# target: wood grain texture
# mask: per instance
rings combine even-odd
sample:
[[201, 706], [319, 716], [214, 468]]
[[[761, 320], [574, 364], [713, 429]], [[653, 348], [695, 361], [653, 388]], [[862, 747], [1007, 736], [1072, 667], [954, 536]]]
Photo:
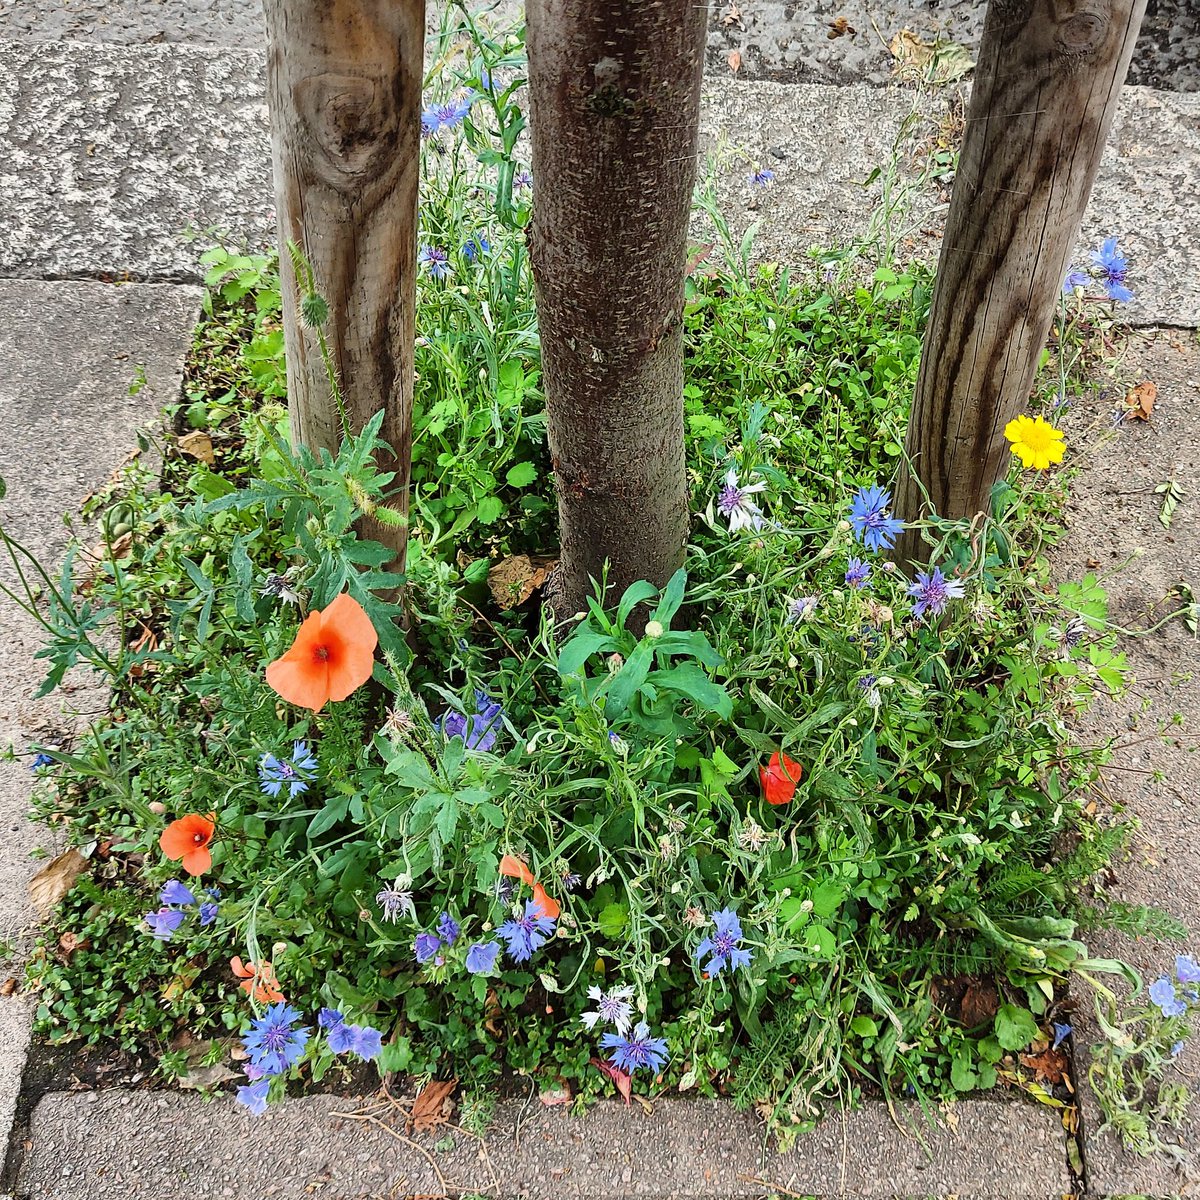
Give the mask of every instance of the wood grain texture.
[[[911, 469], [902, 471], [896, 490], [895, 514], [911, 521], [931, 507], [942, 517], [969, 518], [987, 507], [991, 487], [1006, 471], [1010, 454], [1002, 429], [1026, 405], [1076, 237], [1088, 201], [1146, 6], [1146, 0], [989, 0], [960, 161], [952, 196], [906, 445]], [[897, 562], [924, 561], [928, 549], [911, 529], [897, 542]]]
[[530, 239], [547, 399], [548, 433], [559, 498], [561, 558], [554, 603], [561, 618], [579, 611], [607, 562], [611, 597], [639, 578], [662, 584], [682, 563], [689, 523], [683, 446], [682, 315], [688, 217], [694, 180], [706, 9], [690, 0], [528, 0], [527, 18], [535, 206]]
[[[293, 440], [314, 449], [337, 450], [342, 433], [314, 332], [301, 324], [296, 284], [286, 247], [290, 240], [301, 246], [331, 313], [325, 330], [352, 429], [357, 430], [382, 407], [387, 412], [380, 433], [394, 453], [380, 462], [381, 469], [395, 471], [389, 504], [407, 511], [411, 448], [417, 209], [425, 8], [423, 0], [264, 0], [268, 45], [268, 87], [283, 292], [289, 404]], [[407, 530], [371, 523], [362, 532], [394, 548], [401, 570]]]

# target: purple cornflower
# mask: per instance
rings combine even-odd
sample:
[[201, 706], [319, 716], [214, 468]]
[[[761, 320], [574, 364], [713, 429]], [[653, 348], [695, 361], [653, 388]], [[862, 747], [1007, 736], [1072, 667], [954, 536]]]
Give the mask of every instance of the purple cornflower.
[[605, 994], [599, 986], [588, 987], [588, 997], [597, 1002], [596, 1010], [582, 1013], [581, 1020], [588, 1030], [592, 1030], [597, 1023], [612, 1024], [620, 1035], [627, 1034], [631, 1024], [633, 987], [627, 985], [616, 988]]
[[478, 97], [472, 93], [467, 93], [437, 107], [436, 112], [440, 129], [453, 128], [465, 118], [472, 104]]
[[181, 910], [163, 906], [157, 912], [145, 914], [144, 920], [155, 938], [164, 942], [169, 941], [182, 923], [186, 914]]
[[870, 574], [871, 568], [868, 563], [856, 557], [851, 557], [848, 562], [844, 578], [845, 584], [858, 590], [864, 587]]
[[1100, 248], [1092, 254], [1093, 263], [1099, 271], [1101, 284], [1109, 298], [1118, 302], [1130, 302], [1134, 297], [1132, 292], [1125, 284], [1128, 267], [1126, 257], [1117, 251], [1117, 237], [1111, 236], [1103, 241]]
[[255, 1116], [262, 1116], [268, 1105], [267, 1099], [270, 1082], [270, 1078], [261, 1078], [255, 1082], [237, 1087], [236, 1102], [244, 1106]]
[[573, 892], [580, 884], [583, 878], [577, 873], [571, 872], [569, 868], [564, 868], [560, 874], [560, 882], [562, 890], [568, 893]]
[[1063, 1023], [1053, 1022], [1052, 1027], [1054, 1031], [1054, 1038], [1052, 1044], [1051, 1049], [1057, 1049], [1065, 1039], [1073, 1033], [1073, 1027], [1068, 1023]]
[[425, 963], [436, 956], [442, 945], [441, 939], [435, 934], [423, 932], [416, 936], [414, 947], [415, 956], [418, 963]]
[[421, 139], [431, 138], [439, 132], [440, 122], [437, 109], [431, 106], [424, 109], [421, 114]]
[[199, 909], [199, 922], [202, 927], [206, 927], [212, 924], [216, 920], [219, 913], [219, 905], [214, 901], [205, 901], [200, 904]]
[[860, 488], [852, 501], [849, 520], [854, 531], [868, 548], [876, 551], [893, 547], [896, 538], [904, 528], [904, 522], [888, 514], [891, 501], [890, 492], [874, 485], [869, 488]]
[[497, 935], [507, 943], [507, 953], [516, 962], [527, 962], [533, 953], [553, 935], [555, 927], [554, 920], [541, 914], [534, 901], [528, 900], [522, 916], [511, 918], [497, 929]]
[[447, 946], [453, 945], [460, 933], [460, 926], [447, 912], [443, 912], [436, 927], [439, 936]]
[[748, 174], [748, 180], [751, 185], [765, 189], [775, 180], [775, 172], [768, 168], [759, 168]]
[[1191, 955], [1177, 955], [1175, 961], [1175, 972], [1177, 981], [1183, 985], [1200, 983], [1200, 966]]
[[409, 878], [401, 874], [391, 886], [386, 886], [379, 891], [375, 897], [377, 905], [380, 907], [383, 920], [394, 924], [402, 915], [416, 916]]
[[1164, 976], [1151, 985], [1148, 992], [1149, 998], [1160, 1010], [1163, 1016], [1168, 1018], [1186, 1015], [1188, 1008], [1187, 1003], [1177, 996], [1174, 983], [1168, 977]]
[[808, 596], [801, 596], [788, 602], [786, 618], [786, 623], [793, 624], [811, 618], [816, 612], [820, 597], [813, 595]]
[[1076, 268], [1071, 268], [1065, 277], [1062, 288], [1063, 294], [1069, 296], [1073, 294], [1076, 289], [1086, 289], [1091, 281], [1090, 276], [1083, 270]]
[[42, 768], [54, 765], [55, 761], [53, 757], [40, 751], [33, 759], [29, 766], [29, 770], [34, 773], [38, 772]]
[[532, 189], [533, 181], [531, 173], [527, 169], [523, 169], [515, 173], [513, 181], [513, 190], [517, 192], [523, 191], [527, 189]]
[[717, 509], [720, 515], [728, 519], [730, 534], [746, 529], [760, 530], [765, 522], [762, 511], [749, 497], [753, 494], [763, 491], [767, 485], [765, 481], [743, 486], [739, 484], [738, 476], [735, 468], [729, 468], [717, 497]]
[[502, 722], [503, 712], [499, 703], [490, 699], [484, 691], [475, 690], [476, 712], [467, 716], [452, 709], [434, 723], [447, 740], [456, 737], [461, 737], [468, 750], [491, 751], [495, 745]]
[[498, 942], [474, 943], [468, 950], [465, 959], [465, 965], [468, 972], [472, 974], [489, 974], [494, 968], [501, 948]]
[[447, 251], [439, 246], [422, 246], [417, 257], [418, 265], [426, 267], [434, 279], [443, 280], [453, 274], [453, 268], [450, 263]]
[[484, 258], [491, 250], [490, 242], [485, 234], [480, 233], [471, 236], [463, 243], [461, 252], [468, 263], [473, 263]]
[[311, 753], [305, 741], [296, 740], [293, 745], [291, 759], [280, 759], [268, 753], [263, 755], [259, 766], [260, 784], [262, 792], [276, 798], [283, 788], [287, 786], [289, 798], [293, 798], [307, 790], [318, 765], [317, 759]]
[[178, 880], [170, 880], [162, 889], [159, 896], [161, 903], [165, 905], [175, 905], [190, 906], [196, 903], [196, 897], [187, 886]]
[[939, 567], [933, 567], [931, 571], [918, 574], [915, 581], [907, 589], [908, 594], [916, 599], [913, 609], [914, 618], [922, 618], [927, 611], [935, 615], [941, 615], [945, 610], [947, 602], [951, 599], [963, 598], [964, 586], [960, 581], [947, 579]]
[[244, 1035], [243, 1044], [253, 1065], [262, 1068], [266, 1075], [281, 1074], [297, 1064], [304, 1050], [310, 1034], [306, 1028], [293, 1028], [301, 1014], [285, 1003], [281, 1002], [269, 1007], [263, 1016], [251, 1022], [251, 1029]]
[[614, 1051], [610, 1061], [612, 1065], [629, 1074], [641, 1069], [649, 1070], [653, 1075], [661, 1072], [668, 1060], [666, 1039], [650, 1037], [648, 1024], [642, 1021], [634, 1028], [632, 1036], [610, 1033], [604, 1035], [601, 1040], [602, 1048]]
[[511, 902], [515, 893], [518, 882], [514, 879], [506, 877], [501, 877], [497, 882], [495, 886], [496, 898], [499, 903], [506, 906]]
[[715, 930], [713, 934], [705, 938], [696, 948], [694, 956], [698, 963], [707, 955], [712, 955], [702, 969], [711, 977], [715, 977], [727, 964], [731, 970], [748, 967], [752, 958], [751, 952], [739, 946], [743, 933], [735, 910], [725, 908], [712, 914]]

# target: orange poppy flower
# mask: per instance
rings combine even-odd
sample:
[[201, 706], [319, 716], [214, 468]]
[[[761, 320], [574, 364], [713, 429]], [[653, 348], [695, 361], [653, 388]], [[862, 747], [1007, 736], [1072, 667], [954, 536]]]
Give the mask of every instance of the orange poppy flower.
[[259, 1003], [271, 1003], [284, 1002], [285, 996], [279, 988], [271, 962], [243, 962], [239, 955], [230, 959], [230, 967], [235, 976], [243, 980], [239, 987]]
[[301, 626], [291, 648], [266, 668], [266, 681], [284, 700], [317, 713], [329, 700], [342, 701], [371, 677], [378, 637], [363, 607], [349, 593], [342, 593], [326, 609], [311, 612]]
[[182, 859], [182, 867], [189, 875], [200, 876], [212, 868], [212, 857], [209, 848], [215, 829], [215, 814], [211, 813], [206, 817], [193, 813], [169, 823], [160, 835], [159, 844], [164, 854], [171, 860]]
[[500, 860], [499, 869], [501, 874], [519, 880], [532, 888], [534, 909], [540, 915], [556, 920], [561, 914], [561, 905], [547, 894], [541, 884], [537, 883], [532, 873], [526, 864], [510, 855], [505, 855]]
[[786, 805], [793, 797], [803, 772], [802, 766], [785, 754], [776, 751], [771, 757], [767, 766], [759, 768], [759, 775], [765, 799], [772, 805]]

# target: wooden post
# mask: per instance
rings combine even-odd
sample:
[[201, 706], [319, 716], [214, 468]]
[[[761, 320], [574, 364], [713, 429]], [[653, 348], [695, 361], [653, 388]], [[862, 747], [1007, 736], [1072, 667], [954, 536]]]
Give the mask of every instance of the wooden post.
[[[986, 509], [993, 484], [1006, 472], [1010, 453], [1002, 429], [1026, 404], [1141, 24], [1147, 0], [989, 0], [958, 173], [953, 191], [905, 450], [936, 514], [961, 519]], [[898, 481], [893, 512], [908, 521], [918, 517], [925, 503], [916, 479], [906, 469]], [[912, 529], [896, 543], [896, 562], [925, 561], [927, 548]]]
[[[393, 452], [379, 467], [394, 472], [389, 505], [407, 511], [411, 453], [417, 208], [425, 0], [264, 0], [268, 45], [268, 79], [292, 438], [310, 448], [336, 450], [343, 434], [314, 329], [305, 327], [287, 243], [296, 242], [313, 270], [315, 287], [330, 309], [324, 329], [352, 430], [357, 431], [381, 408], [387, 410], [380, 433]], [[363, 532], [396, 550], [395, 570], [402, 570], [408, 530], [371, 522]]]

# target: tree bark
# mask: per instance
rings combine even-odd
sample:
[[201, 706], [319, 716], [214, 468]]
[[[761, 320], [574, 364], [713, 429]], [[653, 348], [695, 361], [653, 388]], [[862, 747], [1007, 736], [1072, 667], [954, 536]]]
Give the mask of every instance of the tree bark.
[[[268, 78], [292, 441], [314, 449], [338, 450], [343, 432], [315, 331], [302, 323], [298, 289], [287, 245], [295, 241], [313, 269], [315, 287], [330, 308], [324, 330], [352, 431], [357, 431], [381, 408], [387, 410], [380, 433], [392, 450], [379, 461], [380, 470], [396, 472], [389, 491], [389, 506], [407, 512], [411, 452], [417, 208], [425, 14], [423, 0], [264, 0], [268, 45]], [[363, 532], [396, 550], [395, 570], [402, 570], [408, 530], [368, 520]]]
[[[1147, 0], [989, 0], [957, 178], [952, 195], [906, 445], [911, 468], [903, 470], [896, 489], [895, 515], [912, 521], [926, 505], [942, 517], [968, 518], [987, 508], [992, 487], [1008, 468], [1009, 451], [1002, 429], [1026, 404], [1132, 54]], [[925, 561], [927, 552], [916, 529], [903, 534], [894, 551], [897, 562]]]
[[698, 120], [706, 9], [692, 0], [662, 0], [635, 4], [620, 0], [528, 0], [526, 8], [535, 199], [530, 241], [547, 401], [548, 434], [559, 499], [561, 557], [553, 607], [564, 620], [580, 610], [607, 563], [610, 598], [641, 578], [661, 586], [682, 563], [689, 523], [683, 440], [682, 317], [687, 232], [698, 145]]

